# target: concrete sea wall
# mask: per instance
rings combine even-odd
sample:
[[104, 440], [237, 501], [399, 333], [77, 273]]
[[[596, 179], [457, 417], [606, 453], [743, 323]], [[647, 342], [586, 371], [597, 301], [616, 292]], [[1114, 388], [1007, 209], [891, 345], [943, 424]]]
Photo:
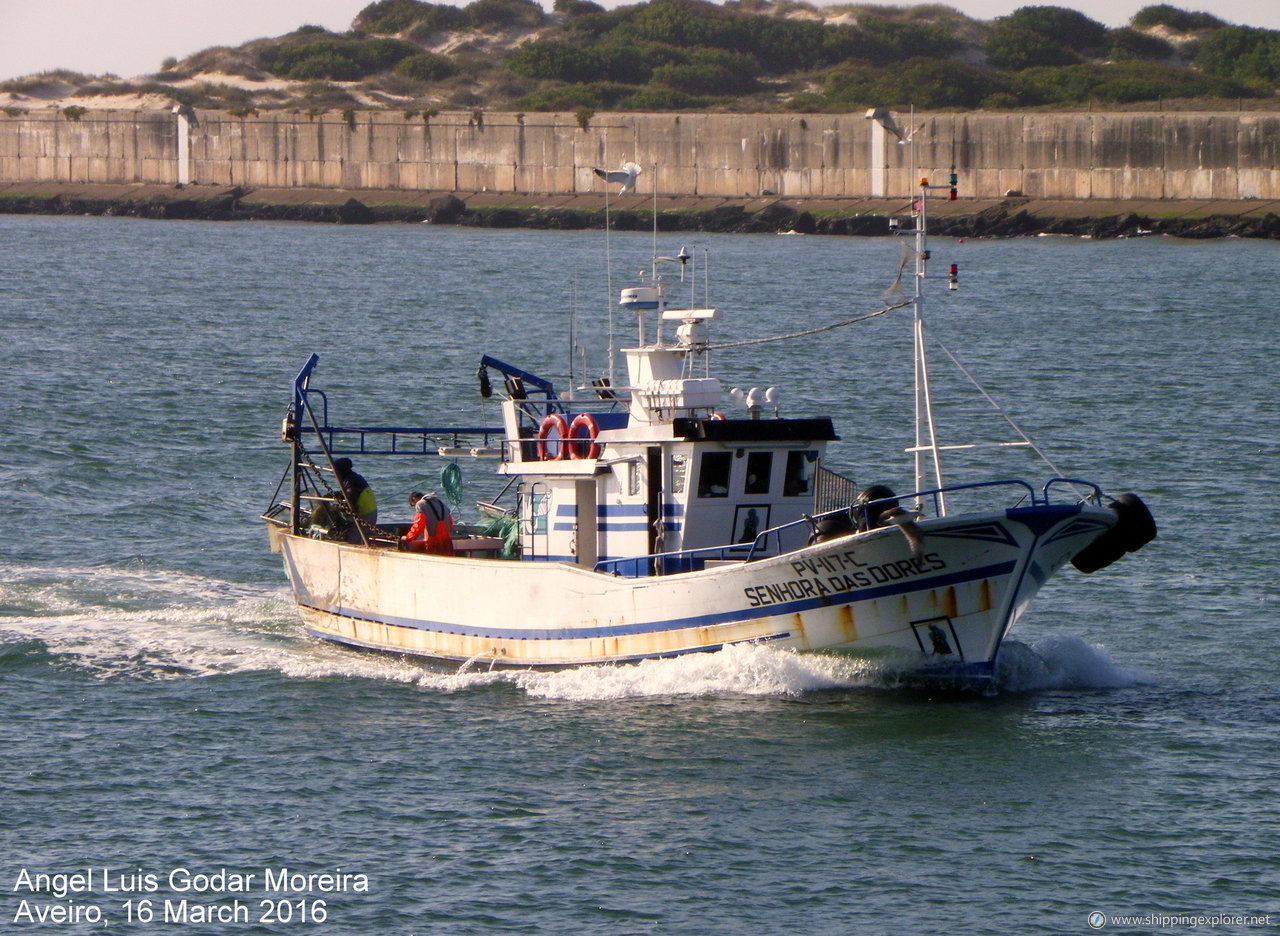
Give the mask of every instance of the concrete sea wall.
[[448, 113], [430, 115], [378, 112], [307, 114], [267, 111], [240, 117], [218, 111], [165, 112], [91, 109], [75, 118], [51, 111], [0, 113], [0, 183], [129, 183], [291, 188], [575, 195], [603, 189], [591, 169], [634, 161], [643, 168], [638, 191], [673, 196], [827, 199], [908, 193], [921, 176], [941, 184], [955, 165], [962, 197], [997, 198], [1011, 191], [1042, 199], [1280, 199], [1280, 114], [1259, 112], [1015, 113], [916, 114], [912, 130], [905, 115], [895, 115], [913, 142], [906, 146], [861, 115], [596, 114], [582, 127], [572, 114]]

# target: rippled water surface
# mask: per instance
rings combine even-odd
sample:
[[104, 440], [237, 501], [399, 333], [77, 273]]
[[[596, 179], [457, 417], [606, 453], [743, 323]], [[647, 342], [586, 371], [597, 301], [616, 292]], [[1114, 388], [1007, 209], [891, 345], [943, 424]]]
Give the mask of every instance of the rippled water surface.
[[[496, 419], [474, 390], [475, 364], [484, 352], [564, 382], [572, 336], [576, 377], [605, 368], [609, 305], [602, 235], [381, 226], [369, 228], [0, 216], [0, 414], [5, 533], [0, 543], [0, 932], [492, 934], [1091, 933], [1087, 915], [1177, 917], [1106, 925], [1113, 932], [1184, 932], [1194, 916], [1232, 915], [1212, 932], [1261, 932], [1280, 928], [1280, 696], [1276, 631], [1280, 408], [1275, 405], [1277, 244], [1236, 241], [936, 241], [935, 258], [960, 264], [962, 289], [930, 305], [936, 332], [1064, 473], [1144, 495], [1162, 525], [1156, 543], [1093, 577], [1068, 571], [1048, 586], [1001, 655], [1001, 693], [983, 699], [900, 689], [865, 662], [744, 647], [672, 661], [544, 674], [449, 671], [331, 648], [304, 637], [257, 521], [285, 464], [277, 434], [292, 375], [313, 350], [335, 415], [372, 423]], [[860, 482], [908, 486], [909, 335], [904, 319], [887, 316], [806, 340], [720, 352], [716, 368], [729, 385], [780, 387], [786, 415], [832, 415], [841, 435], [831, 461]], [[898, 246], [886, 240], [704, 236], [719, 340], [779, 335], [874, 311], [896, 271]], [[971, 433], [976, 400], [943, 356], [935, 365], [942, 424]], [[389, 511], [424, 472], [400, 463], [365, 468]], [[649, 238], [614, 236], [614, 289], [648, 261]], [[325, 878], [270, 891], [264, 875], [286, 869]], [[478, 467], [466, 465], [468, 495], [489, 497], [499, 486]], [[1009, 450], [951, 470], [953, 481], [983, 477]], [[256, 877], [236, 892], [217, 871]], [[619, 315], [611, 328], [629, 340], [635, 322]], [[1027, 460], [1012, 473], [1047, 475]], [[71, 922], [33, 922], [58, 911]]]

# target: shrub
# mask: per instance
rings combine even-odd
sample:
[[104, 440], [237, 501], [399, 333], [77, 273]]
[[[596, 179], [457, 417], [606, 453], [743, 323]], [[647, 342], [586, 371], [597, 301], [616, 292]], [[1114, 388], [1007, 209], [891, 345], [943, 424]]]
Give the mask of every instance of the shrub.
[[168, 94], [174, 89], [169, 85], [156, 82], [149, 82], [136, 84], [128, 82], [110, 81], [95, 81], [76, 89], [76, 95], [90, 97], [106, 97], [145, 94]]
[[297, 108], [306, 108], [308, 113], [314, 116], [326, 110], [342, 110], [358, 107], [359, 103], [351, 95], [341, 88], [324, 81], [313, 81], [301, 87], [301, 94], [289, 100], [288, 105]]
[[699, 49], [692, 52], [687, 64], [665, 64], [653, 69], [651, 83], [682, 91], [691, 95], [735, 96], [754, 93], [759, 87], [757, 79], [759, 65], [752, 58], [716, 49]]
[[828, 73], [823, 93], [829, 105], [859, 108], [873, 106], [904, 107], [910, 105], [925, 108], [975, 108], [994, 95], [1006, 95], [1001, 106], [1009, 106], [1009, 98], [1021, 102], [1021, 97], [1009, 79], [1001, 74], [950, 61], [915, 58], [892, 70], [882, 70], [863, 65], [841, 66]]
[[1195, 64], [1209, 74], [1245, 81], [1259, 81], [1273, 86], [1280, 82], [1280, 32], [1249, 27], [1232, 26], [1219, 29], [1202, 39], [1195, 57]]
[[1039, 33], [1001, 23], [993, 30], [983, 47], [991, 64], [995, 67], [1015, 71], [1038, 66], [1060, 66], [1078, 63], [1081, 59], [1074, 52]]
[[227, 75], [242, 77], [252, 81], [265, 81], [269, 76], [250, 61], [244, 59], [236, 58], [227, 61], [214, 70]]
[[1157, 61], [1166, 61], [1171, 59], [1177, 54], [1172, 45], [1156, 36], [1147, 34], [1131, 28], [1121, 28], [1108, 32], [1109, 49], [1108, 56], [1112, 61], [1134, 61], [1138, 60]]
[[569, 36], [587, 38], [600, 38], [616, 31], [621, 31], [640, 8], [640, 3], [611, 10], [603, 10], [599, 12], [584, 12], [565, 21], [561, 26]]
[[276, 76], [294, 80], [309, 80], [354, 81], [371, 74], [388, 70], [400, 61], [422, 51], [416, 46], [399, 40], [378, 38], [363, 40], [335, 38], [322, 38], [313, 40], [288, 42], [262, 54], [263, 64]]
[[998, 91], [982, 99], [980, 107], [986, 110], [1003, 110], [1016, 108], [1022, 106], [1024, 102], [1017, 94], [1006, 91]]
[[850, 64], [836, 67], [828, 71], [823, 81], [823, 97], [826, 102], [856, 107], [870, 101], [875, 95], [874, 86], [880, 72], [868, 65]]
[[295, 80], [311, 80], [324, 79], [336, 81], [354, 81], [360, 79], [364, 73], [358, 64], [334, 45], [299, 48], [296, 55], [282, 56], [281, 63], [273, 70], [278, 76]]
[[997, 25], [1021, 29], [1035, 33], [1064, 47], [1080, 53], [1105, 47], [1107, 27], [1072, 9], [1054, 6], [1030, 6], [1016, 9], [1011, 15], [997, 19]]
[[589, 0], [555, 0], [552, 10], [569, 18], [579, 17], [604, 12], [604, 7]]
[[620, 37], [607, 37], [593, 48], [602, 64], [601, 79], [608, 81], [639, 85], [648, 82], [655, 68], [669, 64], [683, 64], [689, 60], [689, 54], [683, 50], [661, 43], [630, 41]]
[[923, 108], [978, 108], [986, 98], [1002, 93], [1011, 94], [1012, 86], [1005, 76], [953, 61], [917, 58], [910, 60], [898, 69], [883, 73], [882, 85], [895, 81], [899, 87], [889, 86], [899, 99]]
[[1251, 97], [1257, 94], [1239, 83], [1196, 73], [1188, 70], [1149, 62], [1130, 62], [1107, 65], [1081, 65], [1066, 67], [1028, 69], [1019, 76], [1027, 83], [1028, 89], [1047, 103], [1073, 103], [1095, 100], [1111, 103], [1127, 103], [1184, 97]]
[[516, 74], [538, 79], [551, 79], [574, 83], [588, 82], [602, 78], [604, 69], [602, 58], [592, 50], [557, 40], [543, 40], [524, 43], [506, 60], [507, 67]]
[[424, 52], [401, 59], [394, 69], [395, 74], [421, 82], [432, 82], [447, 78], [457, 73], [457, 67], [445, 56]]
[[758, 87], [753, 77], [735, 74], [726, 67], [708, 64], [687, 65], [664, 65], [654, 70], [650, 83], [694, 95], [732, 96], [753, 93]]
[[1228, 24], [1206, 12], [1188, 12], [1166, 4], [1145, 7], [1137, 12], [1130, 20], [1132, 26], [1139, 29], [1149, 29], [1156, 26], [1164, 26], [1176, 32], [1192, 32], [1220, 28]]
[[91, 76], [65, 70], [48, 71], [35, 75], [11, 79], [0, 83], [0, 91], [29, 94], [35, 94], [58, 89], [59, 85], [68, 84], [79, 87], [93, 80]]
[[214, 47], [200, 51], [187, 58], [182, 64], [182, 71], [191, 74], [198, 74], [204, 72], [217, 72], [262, 77], [260, 69], [264, 57], [273, 57], [279, 43], [251, 43], [239, 49], [233, 49], [226, 47]]
[[609, 32], [618, 40], [656, 43], [680, 49], [717, 48], [754, 57], [765, 74], [781, 74], [830, 66], [853, 58], [888, 64], [921, 55], [946, 56], [959, 47], [958, 41], [941, 26], [900, 21], [877, 15], [861, 16], [861, 26], [828, 25], [811, 21], [735, 12], [700, 0], [653, 0], [649, 3], [620, 9], [612, 14], [586, 17], [574, 26], [599, 36]]
[[621, 100], [618, 105], [618, 109], [632, 111], [662, 111], [700, 109], [715, 103], [716, 98], [694, 96], [675, 89], [659, 87], [648, 87], [637, 91]]
[[477, 105], [483, 103], [481, 96], [464, 86], [453, 90], [444, 102], [449, 109], [458, 110], [473, 108]]
[[426, 95], [431, 90], [429, 82], [416, 80], [393, 72], [388, 74], [371, 76], [363, 81], [361, 86], [382, 101], [390, 108], [404, 107], [404, 101], [391, 101], [385, 96], [389, 95], [398, 98], [414, 98]]
[[[649, 81], [655, 69], [667, 64], [686, 64], [691, 56], [680, 49], [659, 43], [630, 41], [620, 38], [606, 37], [602, 42], [587, 46], [556, 40], [541, 40], [522, 44], [507, 60], [507, 67], [514, 73], [532, 78], [580, 83], [603, 81], [639, 84]], [[719, 50], [701, 50], [721, 54]]]
[[374, 33], [400, 33], [407, 29], [421, 18], [428, 5], [420, 0], [380, 0], [362, 9], [356, 16], [353, 23], [354, 28]]
[[476, 0], [465, 7], [463, 11], [470, 26], [477, 29], [518, 27], [535, 28], [545, 23], [546, 15], [540, 5], [532, 0]]
[[641, 39], [680, 47], [709, 46], [724, 48], [744, 48], [745, 32], [738, 27], [737, 17], [704, 0], [652, 0], [642, 6], [619, 28], [626, 34]]
[[466, 27], [469, 23], [467, 15], [462, 9], [448, 4], [424, 4], [425, 10], [409, 31], [409, 38], [419, 42], [427, 40], [437, 33], [458, 30]]
[[881, 18], [867, 18], [861, 24], [861, 28], [856, 36], [856, 41], [860, 48], [855, 54], [874, 64], [891, 65], [913, 58], [933, 57], [940, 58], [945, 57], [958, 48], [959, 44], [952, 36], [939, 27], [900, 22]]
[[740, 29], [749, 40], [743, 48], [752, 52], [767, 72], [777, 74], [799, 69], [808, 70], [835, 64], [839, 61], [857, 54], [860, 40], [858, 32], [847, 26], [825, 26], [817, 22], [779, 19], [771, 16], [743, 16]]
[[175, 100], [188, 106], [214, 109], [223, 108], [248, 107], [263, 99], [284, 100], [287, 96], [283, 91], [272, 89], [253, 92], [237, 86], [220, 83], [203, 82], [197, 85], [183, 89], [173, 88], [170, 93]]
[[386, 38], [373, 38], [359, 43], [356, 51], [357, 63], [368, 73], [388, 71], [407, 58], [420, 54], [421, 50], [417, 45], [399, 40]]
[[531, 111], [617, 110], [619, 102], [638, 91], [633, 86], [599, 82], [544, 90], [519, 98], [515, 103], [517, 107]]

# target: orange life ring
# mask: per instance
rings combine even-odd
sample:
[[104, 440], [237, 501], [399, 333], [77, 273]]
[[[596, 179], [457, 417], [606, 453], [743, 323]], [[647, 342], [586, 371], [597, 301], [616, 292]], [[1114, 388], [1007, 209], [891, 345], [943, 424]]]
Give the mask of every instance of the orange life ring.
[[[543, 420], [539, 428], [537, 449], [540, 461], [564, 460], [568, 454], [567, 440], [569, 436], [569, 427], [563, 416], [557, 413], [551, 413]], [[557, 446], [555, 454], [549, 454], [547, 443], [553, 429], [557, 432], [556, 438]]]
[[708, 416], [708, 420], [713, 421], [724, 421], [725, 417], [722, 413], [718, 412], [713, 412]]
[[[597, 420], [590, 414], [584, 413], [575, 417], [569, 427], [568, 434], [570, 441], [568, 448], [570, 457], [574, 459], [597, 459], [602, 451], [599, 443], [595, 441], [599, 431]], [[587, 436], [579, 436], [579, 431], [582, 427], [586, 429]], [[590, 442], [589, 446], [585, 445], [586, 440]]]

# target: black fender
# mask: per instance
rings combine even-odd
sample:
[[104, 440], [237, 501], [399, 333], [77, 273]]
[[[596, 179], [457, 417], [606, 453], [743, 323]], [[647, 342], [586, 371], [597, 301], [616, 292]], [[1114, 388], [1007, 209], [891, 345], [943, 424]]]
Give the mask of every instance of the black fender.
[[857, 531], [857, 527], [848, 510], [827, 515], [812, 521], [812, 531], [808, 541], [810, 545], [849, 535]]
[[900, 509], [898, 501], [893, 491], [885, 485], [871, 485], [859, 494], [852, 512], [859, 531], [867, 531], [885, 526], [890, 522], [887, 515], [892, 515]]
[[1115, 562], [1127, 553], [1137, 551], [1157, 536], [1157, 526], [1153, 516], [1143, 501], [1136, 494], [1126, 493], [1119, 496], [1106, 507], [1119, 515], [1115, 526], [1076, 554], [1070, 562], [1081, 572], [1088, 574], [1099, 570]]

